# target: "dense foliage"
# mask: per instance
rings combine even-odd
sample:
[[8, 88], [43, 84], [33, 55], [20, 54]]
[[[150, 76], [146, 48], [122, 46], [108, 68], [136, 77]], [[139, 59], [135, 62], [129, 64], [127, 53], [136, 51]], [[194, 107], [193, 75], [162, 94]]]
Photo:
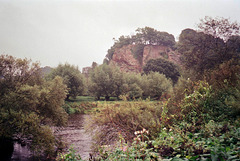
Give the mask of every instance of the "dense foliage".
[[106, 100], [109, 100], [110, 96], [119, 96], [121, 93], [123, 89], [123, 87], [122, 85], [124, 80], [123, 77], [123, 73], [120, 72], [119, 68], [115, 68], [104, 64], [97, 67], [95, 67], [91, 74], [90, 78], [91, 78], [88, 83], [89, 84], [88, 88], [90, 93], [94, 96], [100, 99], [100, 96], [102, 96], [106, 98]]
[[70, 97], [76, 98], [75, 97], [83, 94], [85, 89], [85, 82], [84, 77], [78, 69], [79, 68], [72, 65], [65, 63], [67, 64], [59, 64], [57, 68], [53, 69], [51, 73], [47, 76], [49, 80], [56, 78], [54, 77], [58, 76], [62, 77], [65, 84], [67, 85], [68, 91], [66, 99], [69, 100]]
[[215, 67], [217, 64], [221, 64], [224, 60], [228, 59], [228, 53], [225, 52], [225, 45], [224, 41], [218, 38], [214, 38], [213, 36], [204, 34], [205, 33], [199, 33], [194, 30], [190, 29], [186, 29], [184, 30], [183, 30], [179, 37], [178, 50], [182, 54], [181, 59], [182, 63], [187, 69], [191, 69], [195, 71], [197, 74], [201, 76], [205, 70], [211, 69]]
[[152, 59], [147, 62], [143, 69], [144, 73], [149, 74], [147, 73], [154, 72], [158, 72], [165, 75], [166, 77], [171, 79], [175, 85], [175, 82], [176, 84], [180, 75], [180, 73], [179, 73], [177, 65], [176, 65], [173, 63], [168, 61], [161, 58], [157, 58], [159, 59]]
[[67, 116], [65, 112], [61, 107], [63, 105], [66, 94], [66, 87], [63, 83], [63, 80], [59, 77], [54, 78], [52, 81], [45, 81], [42, 77], [37, 63], [31, 63], [31, 61], [26, 59], [19, 59], [6, 55], [1, 55], [0, 60], [0, 134], [1, 153], [4, 153], [6, 149], [2, 149], [5, 140], [17, 138], [21, 140], [24, 139], [29, 139], [31, 149], [40, 152], [44, 151], [49, 153], [54, 151], [54, 147], [57, 145], [57, 141], [54, 137], [52, 131], [48, 125], [56, 125], [60, 126], [65, 124], [67, 120]]
[[[182, 80], [175, 90], [182, 95], [180, 98], [172, 96], [167, 102], [153, 102], [138, 100], [139, 101], [130, 102], [123, 98], [124, 101], [112, 104], [101, 104], [96, 111], [94, 119], [94, 123], [100, 127], [97, 136], [97, 143], [104, 146], [99, 147], [100, 154], [98, 157], [104, 160], [160, 160], [164, 159], [175, 160], [236, 160], [240, 158], [239, 147], [240, 139], [239, 141], [240, 132], [239, 126], [240, 106], [239, 101], [240, 95], [239, 84], [240, 79], [238, 77], [238, 84], [232, 86], [225, 81], [221, 84], [225, 84], [225, 88], [218, 89], [204, 81], [194, 82], [190, 80]], [[116, 140], [114, 150], [109, 150], [109, 146]], [[120, 141], [117, 140], [120, 136]]]
[[127, 95], [130, 99], [144, 97], [159, 98], [165, 93], [171, 90], [172, 86], [171, 81], [167, 79], [164, 75], [157, 72], [151, 72], [147, 75], [142, 75], [134, 73], [127, 73], [121, 72], [119, 68], [105, 64], [104, 64], [97, 67], [93, 70], [91, 74], [91, 78], [88, 82], [89, 86], [88, 87], [90, 94], [94, 96], [99, 99], [104, 96], [107, 101], [111, 97], [118, 97], [121, 95]]
[[240, 25], [237, 23], [230, 23], [228, 19], [220, 18], [213, 19], [210, 17], [206, 17], [199, 25], [200, 31], [204, 32], [198, 32], [192, 29], [187, 29], [183, 30], [179, 37], [179, 41], [177, 47], [179, 52], [182, 54], [181, 59], [183, 66], [188, 70], [193, 70], [198, 76], [198, 78], [202, 77], [205, 71], [212, 69], [218, 66], [224, 62], [233, 59], [239, 59], [239, 48], [240, 44], [239, 39], [239, 29]]

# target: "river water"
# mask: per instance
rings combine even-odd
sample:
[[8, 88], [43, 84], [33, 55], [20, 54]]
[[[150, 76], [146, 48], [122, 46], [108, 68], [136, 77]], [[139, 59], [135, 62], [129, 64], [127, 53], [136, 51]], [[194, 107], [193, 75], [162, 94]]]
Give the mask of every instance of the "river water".
[[91, 153], [91, 150], [92, 138], [90, 134], [86, 132], [86, 126], [84, 125], [87, 125], [90, 118], [90, 116], [88, 115], [72, 115], [69, 120], [68, 122], [68, 126], [62, 129], [58, 132], [57, 133], [58, 136], [61, 136], [64, 141], [70, 146], [72, 145], [73, 147], [76, 151], [80, 155], [82, 159], [88, 159], [89, 157], [89, 153]]
[[[85, 160], [89, 159], [89, 153], [91, 153], [91, 150], [92, 138], [90, 134], [86, 132], [86, 126], [84, 125], [88, 124], [88, 120], [91, 119], [89, 115], [76, 114], [69, 116], [69, 119], [68, 124], [66, 127], [58, 129], [55, 133], [56, 135], [62, 137], [63, 141], [67, 143], [68, 147], [73, 146], [73, 147], [76, 151], [76, 153], [80, 154], [81, 158]], [[28, 150], [27, 146], [22, 146], [16, 142], [15, 144], [14, 142], [14, 149], [13, 154], [11, 158], [12, 161], [31, 161], [35, 160], [32, 155], [32, 153]]]

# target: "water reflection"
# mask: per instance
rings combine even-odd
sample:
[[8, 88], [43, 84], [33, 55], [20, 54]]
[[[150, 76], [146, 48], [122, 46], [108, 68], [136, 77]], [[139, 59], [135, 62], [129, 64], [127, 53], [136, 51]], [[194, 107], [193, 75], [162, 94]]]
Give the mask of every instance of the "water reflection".
[[[84, 125], [88, 123], [87, 122], [90, 116], [88, 115], [83, 115], [77, 114], [79, 115], [73, 115], [69, 117], [68, 126], [63, 128], [62, 129], [54, 133], [58, 136], [61, 136], [68, 145], [73, 145], [74, 149], [81, 155], [82, 159], [88, 159], [89, 157], [89, 153], [91, 153], [91, 148], [92, 139], [90, 135], [91, 134], [86, 133], [86, 131]], [[33, 153], [29, 150], [28, 146], [22, 146], [20, 143], [16, 142], [14, 144], [14, 150], [11, 159], [11, 161], [32, 161], [47, 160], [42, 157], [41, 158], [37, 157], [33, 157]]]

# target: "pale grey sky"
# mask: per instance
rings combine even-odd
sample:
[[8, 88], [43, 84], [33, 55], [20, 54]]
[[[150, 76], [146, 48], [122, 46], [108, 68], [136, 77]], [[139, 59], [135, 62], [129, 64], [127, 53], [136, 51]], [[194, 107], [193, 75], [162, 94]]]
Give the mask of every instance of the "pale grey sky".
[[148, 26], [152, 27], [160, 31], [165, 31], [178, 37], [182, 30], [188, 28], [196, 29], [196, 24], [199, 23], [199, 19], [208, 16], [216, 17], [217, 16], [229, 18], [233, 21], [240, 21], [240, 0], [157, 0], [153, 1], [149, 0], [132, 1], [128, 0], [112, 0], [98, 1], [92, 0], [88, 1], [78, 0], [0, 0], [0, 54], [8, 54], [20, 58], [26, 58], [41, 62], [41, 66], [47, 66], [56, 67], [59, 63], [63, 63], [67, 62], [71, 64], [79, 66], [79, 68], [90, 66], [93, 61], [101, 64], [108, 50], [113, 44], [112, 38], [117, 38], [122, 35], [129, 35], [135, 32], [136, 28]]

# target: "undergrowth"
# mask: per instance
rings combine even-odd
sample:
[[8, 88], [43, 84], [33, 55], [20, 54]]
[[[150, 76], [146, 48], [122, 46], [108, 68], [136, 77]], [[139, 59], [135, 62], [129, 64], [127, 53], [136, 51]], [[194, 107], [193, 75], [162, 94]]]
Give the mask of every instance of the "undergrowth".
[[223, 161], [227, 160], [234, 161], [240, 160], [240, 119], [239, 115], [240, 107], [239, 101], [240, 95], [240, 86], [239, 82], [233, 86], [229, 84], [226, 79], [222, 84], [222, 89], [214, 88], [205, 81], [197, 81], [193, 82], [189, 80], [180, 80], [180, 85], [175, 86], [175, 92], [170, 99], [160, 102], [156, 101], [144, 100], [127, 101], [126, 97], [122, 97], [123, 101], [109, 104], [105, 103], [98, 104], [93, 115], [93, 124], [99, 126], [95, 139], [98, 146], [95, 146], [97, 156], [91, 159], [94, 160], [165, 160], [179, 161], [186, 160], [193, 161], [197, 160], [216, 161]]

